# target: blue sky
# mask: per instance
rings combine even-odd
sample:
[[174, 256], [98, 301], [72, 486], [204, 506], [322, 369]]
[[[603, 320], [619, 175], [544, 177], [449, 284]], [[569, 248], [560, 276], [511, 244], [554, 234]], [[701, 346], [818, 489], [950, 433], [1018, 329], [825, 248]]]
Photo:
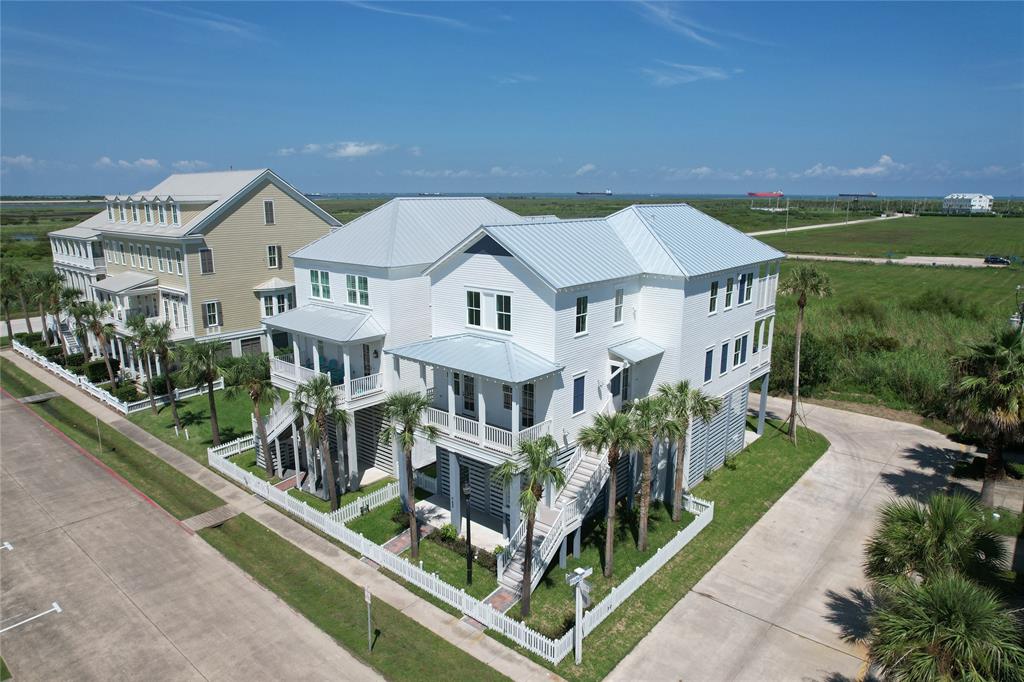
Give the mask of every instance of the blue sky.
[[6, 3], [0, 28], [0, 140], [2, 193], [128, 192], [150, 187], [170, 172], [270, 166], [306, 192], [553, 192], [612, 189], [617, 192], [728, 193], [782, 189], [789, 194], [874, 191], [883, 194], [942, 194], [953, 190], [1024, 195], [1024, 3], [737, 3], [703, 4], [587, 3]]

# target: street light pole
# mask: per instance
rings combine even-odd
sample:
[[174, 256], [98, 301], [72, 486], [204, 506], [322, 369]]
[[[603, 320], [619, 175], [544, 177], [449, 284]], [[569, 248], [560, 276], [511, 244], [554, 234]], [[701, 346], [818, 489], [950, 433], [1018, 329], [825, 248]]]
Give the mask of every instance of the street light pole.
[[467, 585], [472, 585], [472, 556], [473, 552], [471, 538], [471, 488], [469, 480], [469, 471], [468, 467], [462, 467], [462, 471], [461, 492], [466, 505], [466, 517], [467, 521], [466, 530], [466, 541], [467, 545], [466, 556], [466, 581]]

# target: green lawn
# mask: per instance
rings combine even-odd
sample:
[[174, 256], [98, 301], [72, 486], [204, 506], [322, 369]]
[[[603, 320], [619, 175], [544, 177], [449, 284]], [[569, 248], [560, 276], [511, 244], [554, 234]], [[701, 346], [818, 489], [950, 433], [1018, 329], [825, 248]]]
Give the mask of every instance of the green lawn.
[[[636, 546], [639, 507], [630, 512], [622, 503], [617, 510], [613, 575], [609, 579], [603, 576], [603, 558], [606, 523], [604, 517], [590, 520], [584, 527], [580, 559], [574, 559], [570, 553], [565, 570], [554, 561], [535, 591], [531, 603], [531, 615], [527, 622], [534, 629], [553, 638], [559, 637], [572, 626], [574, 607], [573, 589], [565, 583], [564, 575], [579, 567], [595, 569], [589, 581], [592, 586], [591, 597], [595, 604], [605, 597], [614, 587], [630, 576], [635, 569], [654, 555], [658, 548], [664, 545], [695, 518], [685, 511], [679, 524], [671, 521], [671, 509], [654, 502], [651, 507], [649, 526], [649, 549], [641, 553]], [[516, 604], [508, 614], [519, 618], [519, 608]]]
[[[222, 505], [223, 501], [151, 453], [65, 398], [56, 398], [42, 403], [32, 404], [30, 408], [112, 469], [178, 519], [184, 519]], [[10, 362], [3, 362], [0, 366], [0, 384], [15, 396], [39, 393], [40, 386], [48, 390]]]
[[[362, 535], [376, 544], [383, 544], [403, 531], [408, 532], [408, 523], [404, 518], [399, 522], [392, 519], [401, 511], [401, 501], [399, 497], [387, 503], [376, 508], [346, 524], [349, 529]], [[428, 491], [416, 487], [416, 497], [417, 501], [425, 499], [431, 495]]]
[[241, 515], [218, 527], [200, 531], [200, 535], [228, 558], [333, 638], [354, 656], [373, 667], [389, 680], [432, 681], [446, 682], [453, 679], [484, 680], [506, 679], [491, 668], [433, 633], [382, 601], [375, 600], [373, 606], [373, 624], [376, 634], [372, 654], [366, 651], [366, 617], [362, 586], [353, 583], [247, 516]]
[[0, 682], [2, 682], [11, 678], [11, 673], [8, 668], [6, 663], [2, 657], [0, 657]]
[[[492, 593], [498, 586], [497, 575], [474, 561], [472, 585], [466, 583], [466, 556], [425, 537], [420, 543], [419, 561], [421, 561], [423, 569], [429, 573], [437, 573], [442, 580], [458, 588], [465, 589], [467, 593], [478, 599], [482, 599]], [[412, 561], [407, 550], [403, 555], [407, 560]]]
[[[716, 502], [714, 521], [600, 625], [584, 642], [585, 654], [581, 666], [575, 666], [571, 654], [557, 666], [551, 666], [536, 658], [538, 662], [551, 668], [566, 679], [595, 681], [604, 678], [617, 664], [699, 580], [767, 511], [827, 449], [828, 441], [817, 433], [803, 429], [799, 431], [799, 447], [793, 447], [777, 422], [768, 422], [764, 435], [735, 458], [735, 469], [722, 469], [694, 489], [694, 495]], [[557, 583], [562, 571], [552, 570], [553, 581]], [[564, 598], [567, 602], [570, 596], [566, 588]], [[621, 568], [616, 556], [616, 572]], [[595, 562], [595, 575], [601, 570]]]
[[781, 250], [792, 253], [834, 254], [879, 257], [915, 255], [932, 256], [981, 256], [994, 255], [1024, 257], [1024, 218], [968, 217], [928, 216], [866, 223], [856, 225], [758, 237], [763, 241]]
[[[209, 418], [208, 396], [204, 393], [178, 402], [178, 411], [182, 426], [188, 430], [189, 438], [175, 436], [173, 416], [169, 405], [159, 407], [156, 415], [147, 410], [130, 415], [129, 419], [152, 434], [204, 464], [207, 462], [207, 448], [213, 444]], [[251, 433], [252, 403], [244, 393], [229, 398], [225, 390], [215, 391], [219, 427], [222, 444]], [[263, 414], [267, 414], [272, 406], [268, 400], [263, 407]]]
[[[1024, 281], [1020, 271], [1009, 269], [942, 268], [840, 263], [815, 263], [815, 267], [831, 276], [834, 294], [830, 299], [810, 299], [806, 311], [801, 393], [808, 397], [829, 398], [874, 404], [942, 418], [947, 403], [940, 388], [949, 379], [949, 358], [970, 342], [979, 340], [1005, 325], [1014, 308], [1015, 286]], [[794, 297], [778, 295], [770, 390], [776, 394], [788, 391], [792, 381], [792, 352], [796, 307]], [[783, 263], [782, 278], [795, 266], [792, 262]]]
[[[348, 504], [386, 486], [395, 480], [392, 478], [385, 478], [363, 487], [359, 490], [343, 493], [339, 499], [339, 508]], [[288, 489], [288, 494], [302, 501], [320, 511], [326, 513], [330, 512], [330, 501], [322, 499], [305, 491], [302, 491], [295, 488]]]
[[249, 450], [228, 458], [230, 462], [244, 469], [262, 480], [271, 482], [273, 484], [279, 483], [282, 479], [276, 475], [272, 476], [268, 476], [264, 468], [257, 464], [255, 450]]

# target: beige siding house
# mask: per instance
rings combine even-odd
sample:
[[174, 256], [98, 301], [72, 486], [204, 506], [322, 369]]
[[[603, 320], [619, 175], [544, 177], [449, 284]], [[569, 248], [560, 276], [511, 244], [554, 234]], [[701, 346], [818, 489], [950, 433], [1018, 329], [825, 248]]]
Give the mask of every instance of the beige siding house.
[[[111, 352], [131, 371], [138, 365], [125, 341], [127, 320], [134, 315], [170, 323], [174, 341], [215, 340], [229, 343], [233, 354], [267, 352], [261, 319], [295, 307], [293, 266], [285, 255], [339, 227], [340, 223], [269, 169], [172, 175], [150, 190], [128, 195], [107, 196], [105, 210], [73, 228], [95, 232], [105, 272], [92, 282], [88, 297], [113, 304], [112, 321], [118, 333]], [[50, 240], [64, 237], [54, 232]]]

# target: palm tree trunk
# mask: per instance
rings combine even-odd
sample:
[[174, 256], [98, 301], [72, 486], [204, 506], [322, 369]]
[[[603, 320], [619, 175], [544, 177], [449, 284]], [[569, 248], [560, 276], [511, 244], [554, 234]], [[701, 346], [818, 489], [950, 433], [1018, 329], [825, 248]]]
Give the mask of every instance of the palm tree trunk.
[[672, 522], [677, 522], [681, 521], [682, 503], [685, 482], [684, 478], [686, 474], [685, 469], [686, 441], [685, 436], [677, 439], [676, 448], [675, 475], [674, 480]]
[[144, 357], [140, 357], [144, 379], [147, 389], [148, 396], [152, 413], [157, 415], [157, 411], [152, 384], [152, 376], [149, 370], [148, 353], [146, 353]]
[[640, 479], [640, 513], [638, 539], [638, 551], [646, 551], [648, 546], [648, 528], [650, 504], [652, 455], [653, 446], [650, 442], [644, 450], [642, 460], [642, 467]]
[[7, 306], [4, 306], [4, 315], [7, 331], [7, 335], [9, 342], [13, 342], [13, 330], [11, 321], [10, 312]]
[[321, 435], [320, 450], [324, 468], [323, 483], [328, 492], [329, 496], [331, 510], [334, 511], [339, 508], [337, 489], [337, 482], [334, 470], [334, 464], [330, 452], [328, 435], [326, 422], [321, 425]]
[[[253, 399], [253, 413], [257, 426], [257, 430], [261, 443], [265, 458], [265, 471], [270, 478], [275, 475], [273, 464], [271, 460], [269, 445], [267, 437], [265, 425], [261, 417], [260, 403], [260, 399]], [[283, 464], [282, 466], [282, 475], [283, 473]]]
[[998, 436], [994, 442], [987, 456], [980, 501], [983, 506], [994, 509], [995, 503], [995, 492], [996, 482], [1002, 480], [1005, 476], [1005, 469], [1002, 456], [1003, 446], [1003, 436]]
[[28, 333], [33, 333], [33, 331], [30, 319], [30, 315], [28, 307], [26, 298], [23, 292], [19, 292], [19, 297], [22, 308], [23, 314], [25, 320]]
[[802, 336], [804, 315], [804, 306], [798, 304], [798, 310], [795, 337], [794, 366], [793, 389], [792, 395], [789, 431], [790, 438], [794, 445], [797, 443], [797, 407], [799, 395], [800, 375], [800, 357]]
[[207, 381], [207, 388], [210, 413], [210, 419], [213, 445], [216, 446], [220, 445], [220, 435], [216, 407], [214, 388], [213, 381]]
[[405, 475], [407, 487], [407, 495], [410, 535], [410, 555], [413, 560], [417, 560], [419, 553], [419, 547], [418, 526], [416, 514], [416, 508], [414, 474], [411, 448], [402, 448], [405, 455], [403, 465], [405, 469]]
[[61, 330], [61, 324], [62, 322], [59, 310], [56, 315], [56, 327], [57, 325], [56, 334], [62, 347], [62, 355], [66, 366], [69, 354], [67, 342]]
[[166, 390], [169, 397], [173, 417], [175, 425], [179, 432], [181, 431], [181, 424], [177, 410], [174, 394], [174, 389], [171, 380], [169, 370], [166, 363], [167, 359], [165, 354], [161, 354], [161, 365], [163, 369]]
[[38, 304], [38, 309], [40, 318], [41, 330], [43, 337], [47, 344], [51, 346], [52, 342], [46, 320], [44, 306], [43, 302], [41, 300]]
[[521, 617], [524, 619], [530, 615], [530, 608], [532, 579], [533, 540], [534, 536], [535, 512], [528, 515], [527, 522], [525, 540], [525, 548], [520, 606], [521, 606]]
[[116, 389], [117, 385], [110, 360], [106, 337], [103, 335], [99, 335], [100, 347], [102, 354], [110, 380], [112, 389]]
[[609, 464], [608, 499], [606, 517], [606, 528], [604, 577], [612, 577], [615, 527], [615, 512], [617, 492], [617, 469], [618, 453], [613, 457], [609, 456]]

